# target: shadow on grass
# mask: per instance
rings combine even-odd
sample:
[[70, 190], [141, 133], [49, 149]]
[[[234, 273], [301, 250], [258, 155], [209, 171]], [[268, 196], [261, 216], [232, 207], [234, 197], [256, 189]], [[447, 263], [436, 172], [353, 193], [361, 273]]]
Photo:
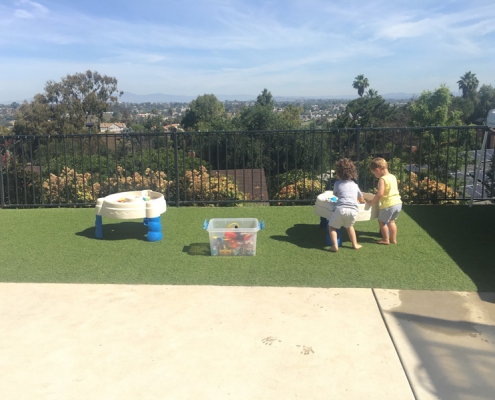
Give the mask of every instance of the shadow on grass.
[[[272, 236], [269, 238], [276, 240], [290, 243], [302, 248], [313, 249], [318, 249], [326, 251], [325, 247], [329, 246], [326, 242], [326, 228], [322, 228], [314, 224], [297, 224], [286, 230], [287, 236]], [[356, 231], [358, 242], [370, 243], [374, 243], [381, 238], [381, 233], [372, 233], [364, 231]], [[341, 231], [343, 244], [343, 247], [352, 247], [346, 229], [342, 227]]]
[[192, 244], [188, 246], [184, 246], [182, 252], [189, 254], [187, 255], [198, 256], [209, 256], [211, 255], [210, 248], [210, 244], [208, 243], [190, 243]]
[[321, 228], [317, 225], [313, 224], [297, 224], [286, 230], [286, 236], [279, 236], [275, 235], [269, 237], [272, 239], [293, 244], [301, 248], [325, 250], [326, 242], [326, 233], [325, 229]]
[[[356, 234], [358, 243], [371, 243], [375, 244], [378, 240], [382, 239], [381, 233], [375, 233], [364, 231], [360, 231], [356, 229]], [[346, 231], [344, 234], [344, 239], [348, 241], [347, 233]], [[345, 228], [342, 229], [345, 231]]]
[[428, 235], [440, 245], [473, 282], [479, 291], [495, 291], [495, 248], [494, 244], [495, 220], [495, 205], [480, 205], [470, 208], [466, 206], [448, 206], [444, 205], [420, 206], [408, 205], [403, 209]]
[[[147, 241], [148, 228], [141, 222], [120, 222], [122, 223], [103, 224], [103, 240], [124, 240], [135, 239]], [[76, 235], [85, 237], [91, 239], [100, 240], [95, 237], [95, 227], [93, 226], [80, 232], [76, 232]]]

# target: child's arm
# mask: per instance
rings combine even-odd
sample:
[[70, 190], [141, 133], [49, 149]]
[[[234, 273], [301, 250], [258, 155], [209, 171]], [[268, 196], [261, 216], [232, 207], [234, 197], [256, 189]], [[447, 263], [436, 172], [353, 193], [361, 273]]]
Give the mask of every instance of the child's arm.
[[338, 190], [338, 185], [339, 187], [338, 181], [336, 181], [333, 188], [333, 195], [338, 198], [339, 197]]
[[365, 202], [364, 196], [360, 195], [362, 196], [358, 197], [358, 202], [362, 204], [366, 203]]
[[381, 197], [383, 196], [385, 188], [384, 180], [381, 177], [378, 181], [377, 193], [375, 195], [372, 200], [368, 201], [367, 203], [372, 206], [379, 203]]

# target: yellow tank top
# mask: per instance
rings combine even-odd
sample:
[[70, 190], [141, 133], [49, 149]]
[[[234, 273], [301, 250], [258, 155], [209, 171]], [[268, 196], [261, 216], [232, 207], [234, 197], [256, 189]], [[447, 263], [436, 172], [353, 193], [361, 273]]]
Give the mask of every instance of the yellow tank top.
[[379, 208], [382, 209], [388, 208], [395, 205], [402, 203], [400, 195], [398, 189], [397, 180], [395, 176], [390, 174], [380, 177], [383, 179], [385, 186], [384, 194], [380, 199], [380, 204]]

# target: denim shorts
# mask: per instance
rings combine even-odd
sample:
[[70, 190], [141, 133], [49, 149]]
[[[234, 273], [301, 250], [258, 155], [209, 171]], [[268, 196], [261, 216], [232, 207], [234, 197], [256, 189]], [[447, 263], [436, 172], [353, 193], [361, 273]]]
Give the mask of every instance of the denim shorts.
[[379, 221], [384, 222], [382, 223], [387, 223], [391, 220], [395, 220], [397, 219], [402, 208], [402, 203], [383, 209], [379, 210], [379, 215], [378, 217]]

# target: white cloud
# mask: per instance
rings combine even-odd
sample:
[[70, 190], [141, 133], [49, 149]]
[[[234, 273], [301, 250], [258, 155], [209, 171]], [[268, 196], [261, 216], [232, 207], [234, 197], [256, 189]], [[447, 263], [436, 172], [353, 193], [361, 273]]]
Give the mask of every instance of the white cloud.
[[21, 0], [16, 2], [17, 9], [14, 10], [14, 15], [19, 18], [25, 18], [32, 19], [38, 17], [42, 17], [48, 14], [49, 10], [44, 6], [39, 3], [26, 0]]
[[35, 17], [32, 14], [25, 10], [21, 9], [16, 9], [14, 13], [14, 16], [18, 18], [22, 18], [31, 19]]
[[[432, 2], [418, 0], [412, 5], [386, 0], [361, 1], [283, 0], [212, 0], [157, 3], [144, 0], [137, 5], [129, 0], [122, 0], [121, 4], [142, 12], [139, 16], [110, 8], [96, 7], [96, 0], [90, 0], [83, 6], [68, 1], [47, 3], [23, 0], [0, 6], [0, 51], [27, 68], [10, 67], [2, 60], [2, 75], [22, 83], [22, 74], [34, 75], [28, 72], [35, 64], [41, 87], [48, 79], [56, 80], [67, 74], [92, 69], [116, 77], [125, 85], [122, 89], [145, 94], [148, 90], [193, 95], [203, 91], [216, 92], [215, 87], [230, 93], [257, 92], [265, 86], [279, 94], [320, 93], [330, 90], [345, 94], [352, 93], [351, 83], [354, 76], [363, 72], [369, 78], [373, 88], [382, 93], [389, 91], [411, 91], [407, 87], [431, 88], [432, 82], [443, 75], [455, 83], [465, 70], [472, 70], [482, 79], [494, 62], [495, 8], [488, 1], [478, 0], [470, 3]], [[12, 86], [0, 76], [1, 89]], [[144, 10], [151, 7], [153, 15], [146, 17]]]

